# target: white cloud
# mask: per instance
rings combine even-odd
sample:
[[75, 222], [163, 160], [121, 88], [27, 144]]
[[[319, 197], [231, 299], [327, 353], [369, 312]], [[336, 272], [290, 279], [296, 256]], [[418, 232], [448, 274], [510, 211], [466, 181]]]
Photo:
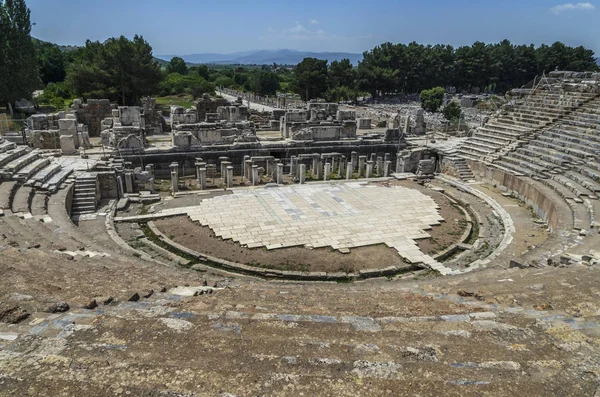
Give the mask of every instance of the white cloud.
[[594, 10], [595, 6], [592, 4], [588, 2], [584, 3], [569, 3], [555, 6], [550, 9], [552, 13], [557, 14], [568, 11], [581, 10]]
[[[342, 38], [321, 29], [316, 28], [316, 26], [306, 27], [297, 21], [296, 21], [294, 26], [290, 28], [279, 30], [271, 28], [267, 28], [268, 35], [274, 38], [286, 38], [298, 41], [317, 40], [337, 40]], [[312, 25], [316, 25], [313, 21], [317, 22], [319, 21], [314, 20], [309, 22]]]
[[292, 33], [302, 33], [307, 32], [306, 28], [297, 22], [296, 21], [296, 25], [290, 29], [288, 30]]
[[316, 19], [312, 19], [308, 22], [312, 25], [318, 25], [319, 23]]

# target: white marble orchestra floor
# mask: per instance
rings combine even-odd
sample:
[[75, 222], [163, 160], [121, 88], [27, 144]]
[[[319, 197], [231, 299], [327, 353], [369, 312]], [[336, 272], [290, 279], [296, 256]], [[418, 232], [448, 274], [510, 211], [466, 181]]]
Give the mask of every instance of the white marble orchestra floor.
[[340, 183], [309, 184], [280, 187], [266, 187], [234, 190], [233, 194], [204, 200], [198, 206], [186, 208], [188, 216], [193, 220], [211, 228], [218, 237], [233, 240], [250, 248], [265, 247], [269, 249], [297, 246], [317, 248], [330, 246], [343, 252], [351, 248], [383, 243], [397, 250], [401, 256], [413, 263], [423, 262], [445, 275], [452, 271], [420, 251], [414, 240], [430, 237], [426, 231], [443, 220], [439, 213], [439, 207], [432, 198], [416, 190], [402, 187], [388, 187], [354, 182]]

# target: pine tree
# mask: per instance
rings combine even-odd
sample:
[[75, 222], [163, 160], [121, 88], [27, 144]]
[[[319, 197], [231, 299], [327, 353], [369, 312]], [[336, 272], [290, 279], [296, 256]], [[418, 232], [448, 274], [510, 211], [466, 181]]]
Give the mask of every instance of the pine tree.
[[30, 98], [33, 91], [41, 85], [38, 73], [38, 66], [34, 44], [31, 35], [30, 11], [27, 7], [24, 0], [0, 0], [0, 103], [6, 103], [12, 116], [12, 103], [22, 98]]

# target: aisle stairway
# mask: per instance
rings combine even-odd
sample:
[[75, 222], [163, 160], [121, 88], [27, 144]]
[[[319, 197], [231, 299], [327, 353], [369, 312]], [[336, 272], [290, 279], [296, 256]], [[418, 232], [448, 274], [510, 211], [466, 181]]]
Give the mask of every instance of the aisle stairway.
[[97, 207], [99, 194], [98, 189], [98, 182], [97, 175], [92, 173], [84, 173], [76, 177], [73, 195], [72, 208], [72, 217], [95, 212]]

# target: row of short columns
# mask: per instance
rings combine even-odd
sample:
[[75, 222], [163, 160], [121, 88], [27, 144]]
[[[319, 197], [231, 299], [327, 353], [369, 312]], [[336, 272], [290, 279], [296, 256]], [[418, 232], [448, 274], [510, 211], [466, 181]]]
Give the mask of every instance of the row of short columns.
[[[346, 181], [352, 179], [354, 173], [358, 172], [359, 177], [371, 178], [375, 175], [387, 177], [390, 173], [391, 164], [389, 152], [383, 157], [373, 154], [369, 157], [363, 155], [359, 156], [357, 152], [352, 152], [349, 160], [344, 156], [331, 156], [331, 162], [324, 162], [320, 155], [313, 155], [311, 173], [319, 180], [329, 180], [332, 173], [337, 173], [337, 177], [341, 178], [345, 176]], [[254, 186], [260, 184], [259, 167], [253, 161], [250, 156], [244, 156], [242, 167], [242, 176]], [[306, 165], [301, 163], [300, 158], [296, 156], [291, 156], [289, 175], [301, 183], [305, 183]], [[230, 159], [223, 156], [220, 160], [220, 170], [224, 186], [230, 189], [233, 185], [233, 167]], [[196, 158], [195, 167], [200, 189], [204, 191], [207, 187], [207, 163], [200, 158]], [[178, 163], [174, 162], [170, 165], [172, 189], [175, 194], [178, 190]], [[279, 161], [276, 165], [275, 182], [283, 185], [284, 164]], [[130, 184], [126, 174], [126, 185]]]

